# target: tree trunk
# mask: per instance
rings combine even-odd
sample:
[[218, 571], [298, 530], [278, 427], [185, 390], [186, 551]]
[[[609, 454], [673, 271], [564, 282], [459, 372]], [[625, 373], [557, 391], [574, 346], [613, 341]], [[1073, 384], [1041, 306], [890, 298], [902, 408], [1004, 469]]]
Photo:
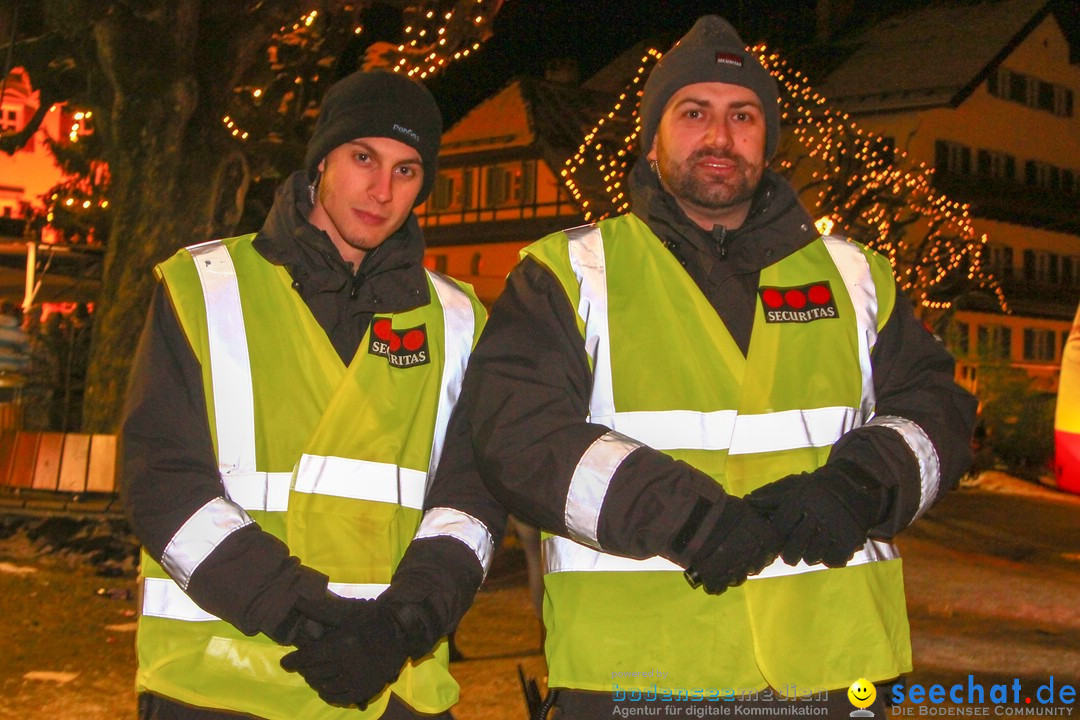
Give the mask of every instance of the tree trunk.
[[[176, 147], [172, 158], [162, 158], [136, 168], [126, 182], [127, 188], [113, 187], [129, 201], [122, 204], [124, 211], [114, 215], [97, 309], [83, 409], [83, 428], [89, 432], [117, 432], [131, 364], [155, 282], [151, 268], [184, 246], [228, 234], [230, 227], [218, 227], [214, 222], [214, 215], [227, 218], [223, 224], [235, 224], [236, 211], [219, 211], [213, 202], [224, 194], [208, 178], [230, 179], [232, 174], [221, 172], [222, 165], [236, 162], [237, 155], [209, 153], [204, 144], [187, 142]], [[242, 188], [233, 194], [234, 200], [246, 190], [246, 169]]]
[[[151, 268], [184, 246], [230, 233], [238, 217], [248, 182], [247, 165], [234, 140], [222, 129], [218, 110], [205, 107], [208, 102], [196, 79], [197, 68], [185, 62], [161, 72], [167, 80], [147, 83], [145, 73], [130, 70], [132, 31], [157, 32], [155, 25], [132, 28], [132, 19], [111, 16], [94, 27], [99, 61], [113, 87], [112, 104], [103, 127], [112, 182], [110, 195], [114, 209], [94, 327], [83, 407], [83, 428], [90, 432], [117, 432], [130, 368], [155, 282]], [[183, 34], [184, 14], [180, 9], [181, 20], [173, 25], [174, 32]], [[172, 48], [184, 47], [185, 37], [173, 37]]]

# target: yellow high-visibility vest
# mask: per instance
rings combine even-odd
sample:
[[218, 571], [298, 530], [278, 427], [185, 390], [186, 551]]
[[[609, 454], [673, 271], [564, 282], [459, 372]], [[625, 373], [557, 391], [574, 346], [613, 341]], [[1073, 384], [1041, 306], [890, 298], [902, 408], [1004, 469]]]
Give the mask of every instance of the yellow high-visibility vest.
[[427, 478], [434, 469], [471, 348], [483, 323], [484, 311], [468, 287], [428, 272], [431, 302], [410, 311], [376, 316], [347, 368], [297, 292], [285, 268], [264, 261], [253, 248], [251, 235], [186, 248], [157, 268], [184, 331], [201, 364], [210, 424], [225, 494], [196, 513], [174, 537], [161, 564], [142, 554], [143, 601], [138, 634], [138, 688], [193, 705], [242, 712], [266, 718], [377, 718], [385, 711], [391, 691], [421, 713], [443, 712], [456, 702], [459, 688], [448, 673], [445, 641], [429, 656], [408, 664], [397, 681], [362, 712], [327, 705], [299, 676], [280, 669], [279, 659], [289, 650], [260, 635], [251, 638], [199, 608], [182, 590], [198, 563], [229, 530], [252, 521], [284, 541], [304, 563], [330, 576], [330, 590], [347, 597], [375, 597], [384, 589], [420, 522]]
[[895, 286], [887, 260], [843, 238], [823, 237], [761, 271], [757, 308], [748, 352], [745, 357], [708, 301], [676, 259], [636, 216], [629, 215], [546, 237], [522, 251], [549, 269], [558, 279], [578, 314], [577, 323], [594, 374], [589, 421], [613, 428], [584, 453], [572, 481], [566, 508], [572, 538], [544, 538], [546, 651], [550, 686], [598, 691], [711, 689], [750, 692], [770, 687], [787, 696], [846, 687], [856, 679], [885, 680], [911, 669], [911, 654], [900, 559], [892, 545], [871, 540], [844, 569], [777, 561], [747, 582], [718, 596], [690, 587], [677, 566], [661, 557], [635, 561], [602, 553], [595, 533], [606, 485], [624, 457], [643, 443], [710, 474], [729, 493], [739, 497], [778, 478], [823, 466], [834, 443], [846, 432], [865, 423], [888, 425], [929, 454], [926, 481], [934, 482], [937, 458], [921, 430], [903, 418], [875, 417], [870, 351], [895, 302]]

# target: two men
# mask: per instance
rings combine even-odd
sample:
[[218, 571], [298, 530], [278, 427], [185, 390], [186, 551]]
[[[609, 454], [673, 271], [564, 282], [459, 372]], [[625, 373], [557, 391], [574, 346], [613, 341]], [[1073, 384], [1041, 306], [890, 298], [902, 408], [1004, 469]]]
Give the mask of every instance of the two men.
[[[851, 709], [844, 692], [855, 680], [886, 681], [912, 668], [900, 559], [889, 540], [954, 485], [969, 463], [975, 400], [953, 383], [953, 361], [897, 291], [887, 259], [842, 238], [820, 236], [789, 185], [768, 168], [780, 131], [777, 85], [727, 22], [708, 15], [662, 58], [645, 84], [640, 113], [643, 156], [631, 173], [632, 213], [550, 236], [526, 248], [474, 351], [438, 475], [428, 494], [427, 507], [452, 507], [490, 528], [500, 521], [483, 498], [487, 492], [517, 516], [544, 529], [546, 657], [559, 718], [609, 718], [630, 693], [706, 691], [798, 697], [829, 692], [828, 703], [837, 712]], [[451, 583], [445, 564], [426, 568], [433, 583]], [[398, 573], [423, 571], [408, 555]]]
[[[319, 598], [325, 584], [279, 550], [255, 587], [287, 586], [286, 599], [264, 605], [261, 593], [245, 593], [235, 610], [232, 573], [253, 563], [231, 539], [266, 535], [243, 527], [208, 550], [202, 563], [170, 560], [170, 544], [198, 514], [175, 512], [171, 530], [141, 536], [192, 598], [246, 632], [260, 631], [301, 648], [285, 659], [334, 702], [381, 703], [390, 667], [423, 654], [460, 619], [481, 581], [508, 510], [544, 530], [546, 655], [560, 718], [610, 717], [627, 691], [773, 691], [788, 696], [845, 689], [855, 680], [886, 681], [910, 669], [910, 648], [899, 558], [888, 541], [952, 486], [968, 464], [974, 400], [952, 383], [952, 359], [914, 318], [882, 257], [840, 238], [820, 237], [789, 185], [767, 167], [779, 140], [778, 87], [725, 20], [705, 16], [660, 62], [646, 83], [641, 108], [643, 156], [631, 174], [632, 213], [542, 239], [525, 250], [474, 352], [436, 474], [424, 501], [425, 520], [372, 614]], [[334, 466], [334, 456], [368, 458], [393, 426], [375, 415], [335, 426], [302, 451], [288, 504], [289, 549], [335, 578], [340, 558], [370, 546], [369, 533], [350, 533], [333, 497], [367, 477], [355, 466], [346, 467], [327, 498], [304, 490], [304, 468]], [[420, 347], [395, 316], [391, 335], [374, 322], [368, 352], [391, 358], [395, 345]], [[231, 658], [240, 635], [224, 627], [200, 658]], [[349, 397], [354, 414], [388, 387], [368, 384]], [[154, 672], [142, 671], [143, 687], [162, 694]], [[173, 386], [203, 391], [199, 373]], [[336, 645], [331, 627], [356, 629]], [[220, 488], [188, 504], [219, 502]], [[219, 480], [216, 465], [205, 470], [207, 488]], [[829, 703], [850, 710], [841, 693], [830, 693]], [[177, 472], [165, 453], [158, 473]], [[326, 542], [311, 542], [317, 528], [327, 528]], [[408, 537], [397, 525], [398, 551]], [[419, 675], [409, 687], [424, 694]], [[358, 277], [375, 277], [362, 263]]]
[[[330, 88], [308, 147], [304, 166], [281, 186], [270, 214], [259, 233], [192, 246], [156, 267], [159, 283], [137, 355], [123, 430], [123, 476], [126, 506], [143, 552], [138, 682], [141, 718], [298, 717], [400, 718], [442, 716], [457, 699], [457, 686], [447, 672], [446, 645], [427, 632], [429, 609], [398, 601], [386, 585], [421, 519], [425, 486], [439, 459], [445, 430], [474, 340], [483, 324], [484, 310], [468, 289], [423, 268], [423, 240], [412, 209], [426, 198], [433, 184], [443, 121], [433, 98], [422, 86], [390, 72], [353, 73]], [[422, 527], [421, 535], [453, 535], [453, 515], [444, 513]]]

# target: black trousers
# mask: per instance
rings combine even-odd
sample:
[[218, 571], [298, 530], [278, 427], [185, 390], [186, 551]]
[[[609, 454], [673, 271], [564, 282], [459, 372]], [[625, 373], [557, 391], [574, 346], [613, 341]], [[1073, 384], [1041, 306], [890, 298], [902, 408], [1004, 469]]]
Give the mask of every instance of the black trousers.
[[[144, 693], [138, 696], [138, 720], [236, 720], [240, 718], [251, 718], [255, 716], [187, 705], [164, 697], [149, 693]], [[392, 694], [388, 707], [380, 720], [454, 720], [450, 711], [437, 715], [419, 714]]]

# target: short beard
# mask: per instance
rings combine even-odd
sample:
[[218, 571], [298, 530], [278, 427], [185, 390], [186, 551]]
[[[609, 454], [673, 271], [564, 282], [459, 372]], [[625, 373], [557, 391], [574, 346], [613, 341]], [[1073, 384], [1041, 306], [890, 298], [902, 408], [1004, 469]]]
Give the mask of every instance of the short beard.
[[[674, 167], [669, 163], [658, 169], [663, 172], [662, 179], [667, 185], [671, 194], [682, 201], [706, 210], [725, 210], [745, 204], [753, 198], [761, 179], [761, 175], [752, 183], [752, 172], [743, 159], [706, 150], [700, 150], [687, 159], [683, 166]], [[730, 160], [736, 163], [736, 173], [730, 178], [722, 183], [706, 182], [698, 178], [691, 169], [687, 169], [705, 157], [714, 157]]]

